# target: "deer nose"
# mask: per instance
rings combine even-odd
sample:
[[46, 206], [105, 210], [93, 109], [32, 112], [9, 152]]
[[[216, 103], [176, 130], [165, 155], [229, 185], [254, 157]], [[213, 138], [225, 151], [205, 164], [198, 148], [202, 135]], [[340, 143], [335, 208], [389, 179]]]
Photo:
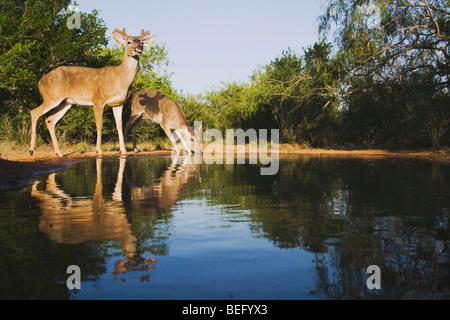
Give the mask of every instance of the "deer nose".
[[143, 49], [143, 47], [141, 46], [137, 46], [139, 47], [136, 47], [135, 51], [138, 53], [142, 53]]

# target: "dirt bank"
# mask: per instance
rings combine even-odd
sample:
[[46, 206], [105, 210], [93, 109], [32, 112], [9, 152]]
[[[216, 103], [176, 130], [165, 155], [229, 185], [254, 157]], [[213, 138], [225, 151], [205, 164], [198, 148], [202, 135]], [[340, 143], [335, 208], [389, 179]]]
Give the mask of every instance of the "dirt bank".
[[450, 161], [450, 150], [440, 149], [405, 150], [384, 150], [374, 149], [352, 150], [338, 150], [316, 149], [303, 149], [300, 147], [293, 145], [280, 145], [280, 154], [301, 154], [339, 156], [349, 156], [369, 158], [374, 157], [392, 157], [415, 158], [434, 160]]
[[[96, 157], [95, 152], [71, 153], [62, 158], [57, 157], [53, 152], [42, 152], [32, 156], [21, 153], [12, 153], [2, 154], [0, 160], [0, 190], [11, 189], [19, 189], [28, 185], [34, 181], [39, 174], [46, 174], [65, 169], [79, 162], [88, 157]], [[314, 149], [304, 149], [295, 145], [280, 145], [280, 154], [327, 156], [348, 157], [374, 158], [393, 157], [428, 159], [450, 163], [450, 152], [447, 150], [385, 150], [336, 150]], [[152, 155], [170, 155], [170, 150], [158, 150], [156, 151], [142, 152], [138, 154], [139, 156]], [[104, 157], [115, 156], [119, 156], [118, 152], [104, 152]], [[137, 155], [136, 153], [130, 152], [129, 156]]]
[[30, 162], [24, 161], [11, 161], [0, 159], [0, 190], [11, 189], [20, 189], [30, 184], [35, 180], [37, 175], [55, 172], [69, 167], [78, 161], [75, 159], [61, 159], [37, 161]]
[[[40, 152], [33, 156], [25, 153], [15, 153], [9, 152], [0, 156], [0, 190], [13, 189], [20, 189], [34, 182], [38, 175], [51, 173], [66, 169], [86, 158], [92, 157], [96, 157], [96, 152], [76, 152], [67, 154], [62, 158], [58, 157], [54, 152]], [[162, 154], [170, 154], [170, 151], [156, 151], [138, 153], [139, 155]], [[119, 156], [118, 152], [104, 152], [103, 157]], [[131, 155], [136, 153], [129, 153]]]

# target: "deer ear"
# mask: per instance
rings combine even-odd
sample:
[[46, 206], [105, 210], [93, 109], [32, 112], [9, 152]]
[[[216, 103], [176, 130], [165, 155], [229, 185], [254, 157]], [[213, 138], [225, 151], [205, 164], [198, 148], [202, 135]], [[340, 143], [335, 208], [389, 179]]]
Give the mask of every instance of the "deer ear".
[[156, 37], [156, 35], [154, 35], [148, 38], [143, 40], [144, 44], [144, 46], [148, 46], [152, 45]]
[[121, 34], [115, 31], [113, 32], [113, 36], [116, 42], [118, 42], [118, 43], [123, 45], [126, 44], [126, 41]]

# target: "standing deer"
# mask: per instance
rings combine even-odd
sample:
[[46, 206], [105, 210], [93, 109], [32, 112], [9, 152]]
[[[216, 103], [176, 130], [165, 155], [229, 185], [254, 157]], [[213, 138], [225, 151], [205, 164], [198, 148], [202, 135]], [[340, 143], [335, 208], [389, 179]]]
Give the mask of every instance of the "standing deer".
[[118, 134], [121, 154], [126, 154], [122, 128], [122, 111], [124, 102], [128, 96], [129, 88], [134, 80], [138, 70], [139, 59], [144, 47], [149, 46], [153, 43], [156, 36], [146, 37], [150, 35], [149, 31], [141, 30], [141, 35], [136, 37], [128, 35], [124, 27], [122, 31], [115, 29], [112, 35], [117, 42], [126, 48], [121, 66], [110, 66], [97, 69], [93, 68], [70, 66], [62, 66], [45, 75], [39, 82], [39, 89], [44, 101], [41, 106], [31, 111], [31, 131], [30, 154], [34, 154], [36, 143], [36, 124], [39, 117], [47, 112], [52, 111], [46, 122], [56, 154], [61, 157], [63, 156], [59, 148], [55, 132], [55, 125], [60, 120], [73, 104], [93, 106], [94, 110], [97, 132], [97, 140], [96, 151], [98, 155], [102, 155], [101, 138], [103, 122], [103, 112], [105, 106], [112, 106]]
[[160, 92], [152, 89], [147, 89], [139, 92], [134, 95], [132, 101], [132, 111], [131, 116], [126, 126], [125, 135], [131, 127], [132, 128], [133, 144], [133, 149], [137, 152], [136, 143], [136, 127], [148, 119], [152, 120], [160, 125], [172, 143], [178, 155], [179, 153], [172, 130], [176, 132], [184, 147], [188, 151], [189, 155], [192, 151], [191, 145], [187, 141], [191, 142], [196, 140], [192, 130], [187, 123], [185, 114], [179, 103], [169, 98]]

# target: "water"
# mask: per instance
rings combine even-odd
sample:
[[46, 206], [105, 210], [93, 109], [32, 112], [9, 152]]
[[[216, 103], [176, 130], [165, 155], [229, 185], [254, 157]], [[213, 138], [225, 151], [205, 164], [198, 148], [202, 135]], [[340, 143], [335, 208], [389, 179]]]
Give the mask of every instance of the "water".
[[[88, 159], [64, 171], [40, 177], [36, 183], [20, 191], [5, 191], [0, 193], [0, 299], [284, 299], [448, 299], [450, 286], [449, 224], [450, 214], [450, 166], [446, 163], [400, 159], [367, 159], [295, 156], [281, 158], [279, 174], [272, 176], [261, 176], [259, 165], [191, 165], [162, 156]], [[381, 271], [381, 290], [368, 290], [366, 283], [369, 276], [365, 270], [371, 265], [378, 265]], [[78, 265], [81, 271], [81, 290], [69, 290], [65, 282], [71, 274], [65, 272], [70, 265]]]

